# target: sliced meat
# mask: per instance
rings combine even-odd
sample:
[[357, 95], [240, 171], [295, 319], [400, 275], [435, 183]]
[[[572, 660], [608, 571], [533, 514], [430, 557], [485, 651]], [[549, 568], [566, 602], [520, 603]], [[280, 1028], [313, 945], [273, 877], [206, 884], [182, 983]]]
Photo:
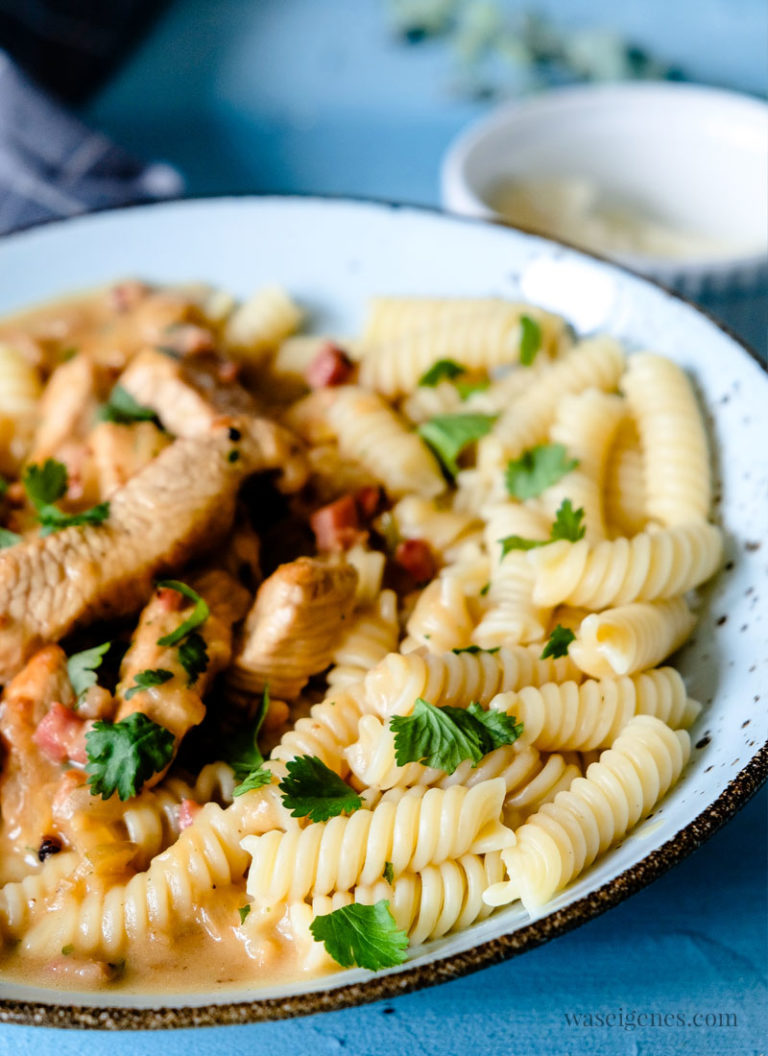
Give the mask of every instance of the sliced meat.
[[100, 401], [109, 393], [115, 375], [99, 366], [85, 355], [77, 355], [56, 368], [51, 376], [45, 389], [39, 407], [40, 423], [35, 436], [30, 461], [37, 462], [56, 455], [66, 441], [84, 439], [94, 421]]
[[261, 419], [226, 419], [205, 437], [177, 440], [112, 497], [109, 518], [100, 526], [71, 527], [44, 538], [34, 538], [0, 552], [0, 682], [9, 679], [41, 643], [58, 640], [74, 628], [97, 619], [132, 612], [150, 595], [153, 575], [177, 568], [190, 558], [217, 545], [232, 525], [238, 488], [243, 478], [263, 470], [280, 470], [279, 486], [291, 491], [303, 485], [306, 466], [293, 437], [274, 423]]
[[51, 808], [52, 792], [61, 776], [61, 767], [39, 748], [35, 733], [54, 707], [65, 709], [74, 704], [74, 696], [67, 673], [67, 657], [61, 648], [50, 644], [37, 652], [6, 687], [0, 705], [0, 742], [3, 758], [0, 780], [0, 834], [12, 832], [22, 835], [12, 841], [2, 841], [2, 847], [38, 847], [43, 835], [52, 831]]
[[296, 697], [311, 675], [324, 670], [330, 663], [333, 650], [353, 609], [357, 572], [352, 566], [303, 557], [281, 566], [262, 585], [246, 621], [242, 645], [236, 657], [229, 677], [236, 688], [250, 692], [261, 692], [268, 683], [272, 696], [288, 699]]
[[98, 424], [92, 431], [89, 438], [89, 447], [98, 483], [100, 501], [106, 499], [151, 462], [163, 450], [172, 442], [172, 438], [150, 421], [142, 421], [126, 424], [105, 421]]
[[[215, 676], [229, 664], [232, 654], [232, 625], [245, 615], [250, 598], [248, 593], [228, 572], [213, 570], [187, 579], [188, 585], [203, 597], [210, 610], [208, 617], [195, 631], [204, 640], [208, 661], [206, 670], [193, 679], [183, 663], [179, 645], [160, 645], [159, 640], [175, 631], [190, 615], [193, 603], [179, 592], [160, 589], [145, 607], [129, 648], [122, 662], [116, 696], [119, 703], [116, 720], [120, 721], [135, 712], [141, 712], [173, 733], [177, 746], [187, 731], [201, 722], [205, 714], [204, 696]], [[170, 671], [173, 677], [163, 684], [145, 689], [126, 698], [139, 672], [157, 669]], [[181, 598], [181, 605], [171, 604], [170, 592]], [[147, 784], [151, 786], [161, 779], [162, 774], [157, 772]]]
[[153, 348], [146, 348], [139, 353], [120, 377], [119, 384], [131, 394], [138, 403], [155, 411], [165, 428], [177, 436], [186, 437], [196, 436], [209, 431], [215, 420], [224, 415], [256, 414], [258, 409], [252, 396], [235, 381], [222, 382], [220, 372], [221, 363], [217, 357], [200, 355], [187, 359], [176, 359]]

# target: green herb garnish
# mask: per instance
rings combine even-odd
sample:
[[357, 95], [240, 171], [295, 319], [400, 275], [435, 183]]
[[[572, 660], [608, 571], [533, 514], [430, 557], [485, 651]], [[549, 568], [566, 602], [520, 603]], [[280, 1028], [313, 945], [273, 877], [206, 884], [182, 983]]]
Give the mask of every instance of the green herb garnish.
[[418, 426], [418, 433], [437, 455], [449, 475], [453, 478], [459, 471], [457, 460], [461, 453], [471, 444], [489, 433], [498, 416], [482, 414], [455, 414], [434, 417]]
[[568, 458], [564, 445], [556, 443], [539, 445], [525, 451], [521, 457], [508, 463], [505, 475], [506, 488], [510, 495], [522, 501], [538, 496], [547, 488], [554, 484], [578, 466], [578, 460]]
[[316, 756], [298, 756], [287, 763], [288, 774], [279, 784], [285, 806], [289, 808], [293, 817], [308, 817], [311, 822], [322, 822], [343, 813], [351, 813], [363, 806], [363, 800], [335, 772], [331, 770]]
[[116, 792], [120, 800], [124, 801], [138, 794], [146, 781], [154, 774], [163, 770], [172, 759], [175, 741], [173, 734], [140, 712], [136, 712], [115, 723], [98, 720], [86, 734], [87, 773], [91, 794], [107, 799]]
[[354, 965], [374, 971], [399, 965], [405, 960], [408, 941], [406, 932], [397, 928], [388, 900], [381, 900], [372, 905], [357, 903], [342, 907], [328, 914], [315, 917], [310, 926], [310, 930], [316, 941], [323, 942], [328, 953], [341, 967], [350, 967]]

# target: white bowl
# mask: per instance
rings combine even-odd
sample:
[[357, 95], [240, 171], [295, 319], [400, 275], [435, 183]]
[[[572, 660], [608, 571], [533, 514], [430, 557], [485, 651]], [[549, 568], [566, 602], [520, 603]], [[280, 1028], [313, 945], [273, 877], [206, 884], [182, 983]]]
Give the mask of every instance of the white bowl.
[[[211, 984], [190, 992], [147, 988], [139, 992], [58, 990], [0, 979], [0, 1021], [91, 1027], [157, 1027], [236, 1023], [321, 1011], [384, 997], [449, 978], [528, 950], [607, 910], [663, 873], [711, 835], [748, 800], [768, 772], [766, 688], [768, 684], [768, 503], [768, 376], [753, 357], [701, 313], [677, 297], [616, 266], [544, 239], [500, 226], [465, 221], [422, 210], [343, 200], [247, 198], [173, 202], [118, 210], [38, 227], [0, 240], [0, 314], [79, 288], [92, 288], [117, 276], [134, 275], [164, 283], [202, 278], [242, 296], [271, 281], [284, 285], [310, 312], [320, 332], [356, 333], [371, 294], [495, 296], [529, 300], [564, 315], [580, 334], [600, 330], [614, 335], [631, 349], [652, 348], [691, 372], [707, 413], [715, 456], [716, 517], [726, 534], [726, 568], [706, 590], [700, 625], [677, 661], [691, 694], [706, 706], [691, 733], [695, 747], [689, 767], [653, 817], [563, 891], [533, 920], [517, 903], [467, 929], [416, 948], [403, 967], [377, 974], [358, 969], [283, 984], [258, 973], [249, 987], [227, 988]], [[670, 917], [686, 928], [685, 906], [669, 906]]]
[[696, 85], [660, 82], [578, 87], [554, 91], [504, 106], [460, 135], [446, 154], [442, 168], [442, 203], [448, 210], [467, 216], [499, 218], [492, 204], [501, 184], [511, 180], [582, 180], [677, 229], [698, 234], [727, 245], [710, 253], [674, 259], [623, 252], [604, 253], [623, 264], [694, 297], [753, 289], [768, 281], [768, 105], [758, 99]]

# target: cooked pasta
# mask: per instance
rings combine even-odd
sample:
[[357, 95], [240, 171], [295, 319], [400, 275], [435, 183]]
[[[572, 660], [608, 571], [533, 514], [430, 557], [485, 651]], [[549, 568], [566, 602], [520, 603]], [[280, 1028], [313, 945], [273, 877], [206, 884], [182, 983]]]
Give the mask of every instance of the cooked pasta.
[[381, 928], [399, 951], [470, 926], [514, 899], [534, 914], [649, 812], [682, 773], [699, 707], [666, 659], [686, 641], [696, 619], [685, 594], [714, 575], [722, 559], [722, 533], [709, 521], [710, 473], [705, 431], [690, 382], [678, 367], [650, 354], [629, 354], [608, 334], [575, 341], [568, 323], [539, 307], [497, 299], [381, 298], [373, 302], [362, 336], [341, 340], [296, 333], [303, 314], [286, 290], [270, 285], [239, 306], [227, 293], [198, 283], [161, 289], [129, 280], [102, 292], [0, 324], [0, 468], [9, 478], [0, 495], [0, 744], [0, 972], [45, 986], [182, 987], [193, 964], [235, 985], [329, 971], [347, 959], [327, 936], [340, 928], [360, 967], [390, 967], [398, 958], [369, 953]]

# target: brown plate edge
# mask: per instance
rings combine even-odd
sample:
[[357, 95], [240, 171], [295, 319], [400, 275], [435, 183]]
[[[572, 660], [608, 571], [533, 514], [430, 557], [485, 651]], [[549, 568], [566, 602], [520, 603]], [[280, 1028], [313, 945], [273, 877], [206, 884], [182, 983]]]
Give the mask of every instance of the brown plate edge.
[[768, 777], [768, 743], [764, 744], [714, 802], [658, 849], [584, 898], [523, 927], [471, 949], [409, 969], [328, 990], [248, 1002], [172, 1008], [133, 1008], [55, 1005], [41, 1002], [0, 1000], [0, 1023], [103, 1030], [151, 1030], [245, 1024], [304, 1016], [382, 1000], [455, 979], [529, 951], [592, 920], [648, 885], [705, 843], [751, 799]]

